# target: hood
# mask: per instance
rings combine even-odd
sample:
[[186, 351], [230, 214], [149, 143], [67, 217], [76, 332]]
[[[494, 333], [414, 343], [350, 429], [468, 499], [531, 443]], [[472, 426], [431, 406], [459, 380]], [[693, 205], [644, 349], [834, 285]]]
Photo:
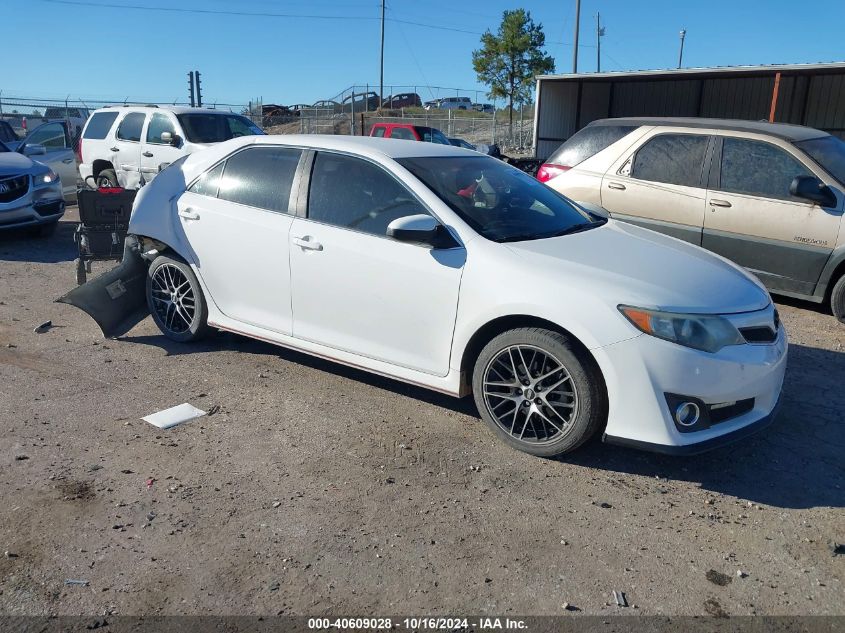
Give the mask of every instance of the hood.
[[29, 158], [16, 152], [2, 152], [0, 155], [0, 176], [6, 176], [15, 175], [30, 171], [34, 165], [33, 161]]
[[579, 280], [589, 293], [601, 293], [609, 303], [622, 304], [680, 312], [722, 314], [753, 311], [765, 308], [771, 300], [764, 286], [746, 271], [725, 259], [688, 243], [645, 229], [611, 220], [603, 226], [580, 233], [548, 239], [511, 243], [506, 246], [530, 263], [533, 272], [540, 268], [560, 280], [563, 287], [567, 278]]

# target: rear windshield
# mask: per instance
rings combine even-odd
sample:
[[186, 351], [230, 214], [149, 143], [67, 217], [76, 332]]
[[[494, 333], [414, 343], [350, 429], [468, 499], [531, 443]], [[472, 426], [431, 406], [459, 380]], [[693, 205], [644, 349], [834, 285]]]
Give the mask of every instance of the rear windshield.
[[98, 140], [105, 139], [114, 122], [118, 115], [117, 111], [111, 112], [103, 112], [95, 113], [89, 120], [83, 134], [83, 139], [94, 139]]
[[574, 167], [608, 147], [634, 130], [637, 126], [624, 126], [603, 125], [599, 126], [589, 126], [577, 132], [564, 143], [547, 159], [546, 163], [569, 167]]
[[806, 153], [840, 183], [845, 185], [845, 141], [833, 136], [824, 137], [795, 143], [795, 145]]
[[217, 143], [238, 137], [254, 135], [264, 135], [263, 131], [248, 118], [236, 114], [216, 113], [193, 113], [191, 114], [178, 114], [177, 117], [188, 140], [195, 143]]

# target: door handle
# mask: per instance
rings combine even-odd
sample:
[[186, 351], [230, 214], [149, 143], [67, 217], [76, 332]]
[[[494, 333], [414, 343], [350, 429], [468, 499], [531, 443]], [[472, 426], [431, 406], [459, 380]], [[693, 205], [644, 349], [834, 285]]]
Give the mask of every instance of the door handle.
[[118, 147], [113, 147], [109, 149], [111, 150], [109, 151], [116, 152], [120, 151]]
[[200, 215], [195, 211], [189, 208], [178, 211], [178, 215], [183, 218], [189, 220], [195, 221], [200, 219]]
[[624, 184], [616, 182], [611, 181], [607, 185], [609, 189], [621, 190], [625, 190], [627, 188]]
[[142, 156], [149, 158], [153, 157], [155, 155], [147, 151], [142, 153]]
[[74, 158], [67, 158], [62, 160], [62, 163], [69, 164], [75, 160]]
[[719, 199], [711, 199], [708, 204], [712, 207], [730, 208], [732, 206], [730, 202], [725, 200]]
[[292, 243], [296, 245], [303, 249], [308, 250], [323, 251], [323, 246], [319, 242], [311, 241], [310, 236], [306, 236], [302, 238], [296, 237], [292, 237]]

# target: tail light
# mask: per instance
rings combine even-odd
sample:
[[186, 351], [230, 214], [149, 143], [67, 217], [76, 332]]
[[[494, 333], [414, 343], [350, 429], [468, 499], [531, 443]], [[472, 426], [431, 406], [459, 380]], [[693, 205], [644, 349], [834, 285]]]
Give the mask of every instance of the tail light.
[[541, 182], [545, 183], [559, 175], [570, 169], [571, 167], [552, 164], [542, 164], [538, 171], [536, 178]]
[[81, 136], [77, 139], [76, 148], [76, 152], [77, 162], [81, 164], [83, 160], [82, 155], [82, 138]]

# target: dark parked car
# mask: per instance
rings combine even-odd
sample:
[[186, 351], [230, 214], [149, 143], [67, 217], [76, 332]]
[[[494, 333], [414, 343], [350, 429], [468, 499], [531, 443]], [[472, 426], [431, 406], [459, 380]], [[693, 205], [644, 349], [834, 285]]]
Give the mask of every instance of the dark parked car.
[[374, 111], [378, 110], [381, 101], [379, 96], [374, 92], [350, 95], [344, 99], [341, 105], [341, 112], [345, 113], [356, 112]]
[[382, 107], [388, 109], [396, 109], [408, 107], [422, 107], [422, 102], [420, 96], [415, 93], [400, 93], [402, 94], [391, 95], [384, 100]]

